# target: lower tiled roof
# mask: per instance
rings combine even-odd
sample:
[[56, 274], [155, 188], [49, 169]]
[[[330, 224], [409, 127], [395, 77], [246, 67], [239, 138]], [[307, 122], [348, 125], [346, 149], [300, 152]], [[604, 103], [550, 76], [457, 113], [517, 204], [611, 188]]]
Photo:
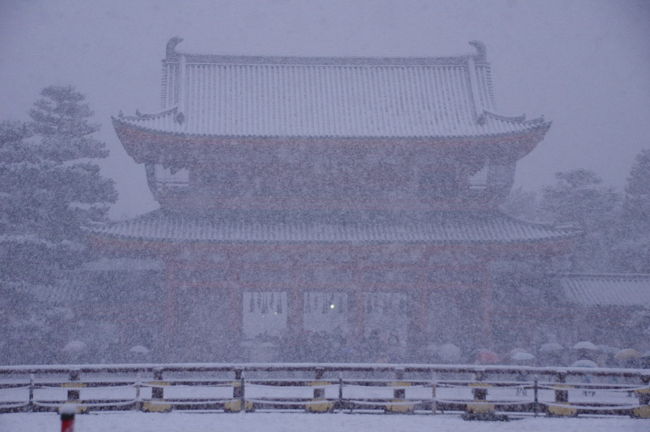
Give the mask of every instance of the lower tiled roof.
[[560, 278], [560, 285], [563, 292], [563, 298], [569, 303], [587, 306], [639, 306], [650, 308], [650, 274], [625, 274], [581, 275], [565, 275]]
[[186, 214], [159, 209], [133, 219], [95, 227], [92, 232], [99, 235], [127, 239], [137, 239], [153, 241], [192, 242], [347, 242], [357, 243], [378, 242], [421, 242], [447, 244], [454, 243], [491, 243], [532, 242], [571, 237], [577, 234], [575, 230], [559, 229], [544, 225], [522, 222], [495, 211], [481, 212], [437, 212], [419, 216], [379, 213], [280, 213], [234, 213], [221, 212], [209, 215]]
[[129, 257], [112, 258], [102, 257], [102, 258], [89, 262], [83, 264], [80, 268], [81, 271], [95, 272], [120, 270], [121, 271], [159, 271], [163, 269], [163, 263], [159, 260], [151, 258], [127, 258]]

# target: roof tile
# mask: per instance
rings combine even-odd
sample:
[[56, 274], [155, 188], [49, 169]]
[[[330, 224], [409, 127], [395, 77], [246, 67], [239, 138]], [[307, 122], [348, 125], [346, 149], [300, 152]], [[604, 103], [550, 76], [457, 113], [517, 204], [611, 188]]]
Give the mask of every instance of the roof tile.
[[163, 111], [157, 114], [121, 117], [117, 120], [145, 129], [174, 134], [237, 137], [409, 137], [420, 138], [499, 135], [549, 126], [543, 119], [527, 120], [521, 117], [505, 117], [492, 114], [495, 109], [490, 64], [470, 55], [444, 58], [308, 58], [215, 56], [178, 54], [163, 63]]
[[573, 231], [556, 229], [546, 225], [532, 224], [516, 220], [497, 212], [474, 213], [470, 212], [437, 213], [420, 220], [401, 221], [377, 218], [373, 220], [357, 218], [353, 214], [322, 215], [290, 220], [265, 217], [250, 218], [244, 217], [207, 217], [163, 210], [156, 210], [137, 218], [96, 227], [92, 231], [97, 234], [122, 238], [165, 241], [238, 242], [400, 242], [461, 243], [498, 243], [536, 241], [566, 238], [575, 235]]
[[607, 274], [605, 275], [567, 275], [560, 278], [560, 285], [565, 299], [570, 303], [586, 306], [635, 306], [650, 307], [650, 274]]

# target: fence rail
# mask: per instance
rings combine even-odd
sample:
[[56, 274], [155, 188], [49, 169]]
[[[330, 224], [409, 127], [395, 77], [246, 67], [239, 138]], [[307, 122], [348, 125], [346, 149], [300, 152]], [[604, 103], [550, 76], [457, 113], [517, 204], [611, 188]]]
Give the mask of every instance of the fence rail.
[[500, 366], [388, 364], [121, 364], [104, 365], [0, 366], [0, 412], [37, 411], [52, 411], [67, 403], [75, 404], [79, 413], [94, 410], [140, 410], [150, 412], [177, 410], [221, 410], [227, 412], [263, 410], [304, 410], [310, 412], [328, 412], [340, 410], [400, 413], [427, 412], [432, 414], [457, 411], [472, 415], [483, 415], [498, 412], [511, 412], [571, 416], [583, 414], [608, 414], [650, 418], [650, 369], [563, 368]]

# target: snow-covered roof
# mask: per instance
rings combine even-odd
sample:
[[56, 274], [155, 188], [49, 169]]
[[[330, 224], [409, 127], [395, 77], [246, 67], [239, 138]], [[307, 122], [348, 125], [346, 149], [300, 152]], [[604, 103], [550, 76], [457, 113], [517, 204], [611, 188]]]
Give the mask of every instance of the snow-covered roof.
[[279, 213], [275, 214], [253, 215], [234, 212], [222, 212], [217, 216], [201, 216], [159, 209], [134, 219], [105, 225], [93, 229], [94, 233], [112, 237], [162, 241], [229, 242], [425, 242], [445, 244], [456, 243], [486, 243], [531, 242], [565, 238], [575, 235], [575, 231], [556, 229], [549, 226], [522, 222], [497, 212], [439, 212], [430, 214], [416, 220], [403, 217], [390, 218], [385, 215], [359, 215], [352, 213], [331, 213], [290, 215]]
[[392, 137], [417, 138], [482, 136], [518, 133], [550, 126], [542, 118], [526, 121], [523, 116], [509, 117], [496, 114], [490, 65], [487, 61], [483, 44], [473, 41], [478, 53], [452, 57], [418, 58], [352, 58], [258, 57], [201, 55], [176, 52], [175, 47], [180, 39], [174, 39], [168, 44], [167, 57], [163, 62], [162, 111], [158, 113], [114, 118], [115, 122], [147, 130], [173, 134], [236, 137]]
[[59, 284], [61, 285], [47, 286], [39, 286], [33, 287], [26, 291], [33, 296], [39, 301], [59, 305], [69, 305], [81, 300], [83, 297], [83, 292], [76, 287], [69, 284]]
[[162, 262], [160, 260], [149, 258], [128, 258], [124, 257], [116, 258], [111, 258], [103, 257], [93, 261], [85, 263], [81, 266], [81, 270], [86, 271], [113, 271], [117, 270], [124, 271], [146, 271], [153, 270], [157, 271], [162, 270], [163, 266]]
[[570, 303], [586, 306], [637, 306], [650, 307], [650, 274], [576, 274], [574, 275], [565, 275], [560, 278], [560, 284], [563, 294], [563, 298]]
[[33, 234], [0, 234], [0, 244], [9, 243], [27, 245], [33, 245], [47, 247], [52, 247], [56, 246], [56, 244], [48, 240], [42, 238], [37, 235]]

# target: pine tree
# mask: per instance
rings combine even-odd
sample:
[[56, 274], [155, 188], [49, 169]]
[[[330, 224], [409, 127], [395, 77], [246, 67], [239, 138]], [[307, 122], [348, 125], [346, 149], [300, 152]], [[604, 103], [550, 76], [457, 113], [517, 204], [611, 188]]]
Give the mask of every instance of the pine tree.
[[622, 235], [615, 251], [616, 262], [619, 268], [624, 271], [650, 273], [650, 148], [640, 152], [636, 157], [627, 180], [623, 205], [622, 228]]
[[[53, 305], [51, 301], [53, 289], [65, 283], [66, 271], [74, 268], [89, 257], [83, 238], [83, 228], [106, 219], [109, 205], [117, 199], [112, 181], [101, 176], [98, 165], [92, 161], [108, 156], [105, 144], [93, 137], [99, 126], [89, 123], [93, 113], [82, 95], [71, 87], [50, 86], [44, 89], [30, 112], [31, 121], [27, 123], [0, 122], [0, 305], [13, 319], [5, 320], [0, 329], [2, 344], [11, 343], [11, 353], [24, 361], [32, 360], [31, 355], [43, 362], [52, 352], [53, 339], [55, 335], [51, 334]], [[0, 351], [8, 355], [9, 351], [0, 345]]]
[[573, 255], [573, 271], [612, 271], [610, 252], [616, 233], [620, 212], [620, 195], [611, 187], [603, 186], [601, 178], [593, 172], [583, 169], [577, 169], [570, 171], [556, 173], [557, 184], [544, 188], [541, 203], [541, 208], [545, 215], [545, 219], [557, 224], [572, 224], [584, 233], [577, 245]]
[[537, 194], [535, 191], [526, 191], [519, 187], [512, 190], [500, 208], [507, 214], [521, 220], [532, 222], [538, 221], [540, 217], [539, 202]]
[[634, 230], [639, 231], [646, 231], [650, 229], [650, 149], [645, 149], [636, 156], [634, 164], [631, 169], [625, 190], [624, 211], [623, 215], [624, 221], [627, 224]]
[[59, 222], [49, 227], [52, 235], [74, 241], [78, 239], [82, 228], [96, 222], [104, 221], [109, 207], [117, 199], [112, 180], [103, 178], [100, 173], [98, 165], [89, 160], [106, 157], [108, 153], [104, 144], [93, 136], [99, 129], [98, 125], [88, 122], [93, 114], [85, 100], [84, 96], [70, 87], [49, 86], [43, 90], [30, 113], [32, 119], [31, 128], [40, 141], [37, 145], [38, 155], [44, 163], [47, 174], [48, 184], [41, 185], [52, 192], [46, 204], [51, 212], [49, 217]]
[[30, 114], [32, 121], [26, 124], [3, 122], [0, 128], [0, 192], [3, 198], [0, 205], [0, 228], [4, 241], [12, 245], [3, 263], [2, 275], [4, 279], [23, 280], [41, 279], [46, 281], [52, 278], [51, 271], [76, 265], [84, 257], [83, 228], [93, 223], [104, 221], [110, 204], [115, 202], [116, 194], [112, 180], [101, 177], [98, 165], [91, 160], [107, 156], [105, 145], [92, 136], [99, 127], [88, 122], [92, 114], [82, 95], [70, 87], [51, 87], [45, 88]]

